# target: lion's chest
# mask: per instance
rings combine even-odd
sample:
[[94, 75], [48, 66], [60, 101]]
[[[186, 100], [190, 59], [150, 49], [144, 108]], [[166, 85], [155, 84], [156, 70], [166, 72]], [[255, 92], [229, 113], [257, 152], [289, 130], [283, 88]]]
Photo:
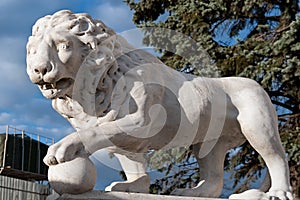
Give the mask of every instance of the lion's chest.
[[109, 110], [107, 114], [102, 117], [98, 117], [95, 115], [88, 114], [80, 104], [72, 99], [56, 99], [52, 101], [52, 105], [55, 110], [66, 119], [67, 119], [74, 129], [78, 130], [82, 130], [90, 128], [96, 127], [105, 122], [111, 121], [114, 119], [115, 115], [115, 111], [113, 110]]
[[80, 118], [67, 118], [67, 119], [69, 122], [73, 127], [73, 128], [77, 130], [77, 131], [87, 129], [92, 127], [96, 127], [98, 125], [97, 120], [97, 118], [90, 116], [85, 117], [84, 119]]

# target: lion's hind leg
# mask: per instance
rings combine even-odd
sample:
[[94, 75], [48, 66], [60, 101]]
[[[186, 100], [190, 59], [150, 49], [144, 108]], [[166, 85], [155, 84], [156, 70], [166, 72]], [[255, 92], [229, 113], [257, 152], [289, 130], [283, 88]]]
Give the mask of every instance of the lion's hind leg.
[[[240, 94], [240, 100], [241, 106], [238, 106], [239, 113], [238, 118], [242, 132], [245, 137], [249, 142], [254, 149], [261, 155], [267, 166], [270, 174], [271, 180], [271, 188], [267, 194], [271, 197], [276, 197], [282, 200], [293, 199], [290, 183], [289, 176], [289, 169], [287, 160], [285, 152], [282, 146], [277, 127], [276, 113], [273, 107], [266, 94], [261, 93], [260, 91], [256, 91], [256, 95], [248, 91], [247, 94]], [[254, 100], [250, 101], [249, 100], [249, 95], [255, 96]], [[245, 101], [247, 105], [242, 105], [241, 101]], [[248, 98], [247, 102], [245, 98]], [[239, 198], [238, 196], [235, 197]]]
[[200, 181], [196, 187], [188, 189], [179, 189], [175, 190], [172, 194], [176, 195], [185, 196], [211, 197], [219, 197], [221, 193], [223, 186], [224, 162], [225, 156], [228, 149], [221, 139], [220, 139], [210, 152], [203, 158], [199, 158], [199, 153], [201, 145], [194, 145], [193, 151], [197, 160], [199, 165], [200, 177]]
[[116, 182], [110, 183], [112, 184], [105, 188], [106, 191], [113, 191], [132, 192], [145, 193], [149, 193], [150, 182], [150, 178], [146, 172], [145, 164], [145, 160], [142, 154], [136, 154], [132, 156], [128, 157], [129, 156], [119, 154], [115, 154], [115, 155], [119, 160], [122, 167], [125, 173], [127, 180], [128, 181], [120, 182]]

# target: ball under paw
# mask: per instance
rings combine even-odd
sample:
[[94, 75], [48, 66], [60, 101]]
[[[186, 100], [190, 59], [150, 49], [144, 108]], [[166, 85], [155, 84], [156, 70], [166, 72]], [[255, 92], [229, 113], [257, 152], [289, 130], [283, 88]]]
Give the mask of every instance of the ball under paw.
[[49, 167], [48, 174], [48, 179], [51, 186], [58, 194], [68, 193], [71, 194], [78, 194], [86, 192], [92, 190], [96, 183], [97, 172], [95, 166], [89, 158], [78, 157], [73, 160], [55, 165]]

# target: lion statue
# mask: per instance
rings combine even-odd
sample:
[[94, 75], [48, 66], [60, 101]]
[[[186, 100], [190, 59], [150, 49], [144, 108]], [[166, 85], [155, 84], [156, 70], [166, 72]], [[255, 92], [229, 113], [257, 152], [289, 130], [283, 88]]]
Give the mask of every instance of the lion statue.
[[[27, 46], [27, 72], [32, 82], [37, 85], [45, 97], [52, 100], [53, 108], [71, 123], [77, 131], [68, 135], [50, 147], [43, 161], [49, 166], [72, 160], [79, 156], [88, 156], [101, 149], [105, 148], [114, 153], [119, 160], [127, 178], [125, 182], [115, 182], [106, 188], [107, 191], [120, 191], [148, 193], [150, 180], [146, 170], [145, 154], [150, 151], [179, 147], [192, 146], [194, 154], [198, 161], [202, 181], [194, 188], [178, 189], [174, 191], [174, 195], [208, 197], [219, 197], [223, 186], [223, 167], [226, 152], [248, 140], [253, 147], [262, 157], [266, 163], [271, 179], [271, 186], [268, 192], [259, 194], [258, 190], [247, 191], [248, 198], [253, 198], [254, 193], [269, 198], [276, 197], [282, 200], [293, 199], [289, 177], [289, 170], [285, 153], [278, 133], [276, 112], [266, 92], [254, 81], [249, 79], [233, 77], [223, 78], [207, 78], [181, 73], [166, 66], [154, 56], [147, 52], [133, 47], [123, 38], [100, 21], [93, 19], [87, 14], [75, 14], [70, 11], [64, 10], [39, 19], [33, 27], [32, 34], [29, 38]], [[241, 198], [243, 194], [232, 195], [232, 198]]]

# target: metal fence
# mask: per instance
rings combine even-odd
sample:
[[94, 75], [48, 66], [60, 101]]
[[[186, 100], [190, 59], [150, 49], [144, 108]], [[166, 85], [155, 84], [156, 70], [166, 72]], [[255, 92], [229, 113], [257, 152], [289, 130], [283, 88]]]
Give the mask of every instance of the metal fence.
[[0, 175], [0, 200], [46, 200], [46, 198], [50, 193], [50, 189], [49, 185], [38, 184], [37, 182], [34, 182], [22, 180], [10, 177], [8, 177]]
[[42, 160], [46, 153], [49, 145], [54, 144], [54, 139], [25, 131], [7, 125], [5, 133], [0, 133], [0, 200], [45, 200], [50, 193], [50, 187], [47, 181], [47, 166], [42, 161]]
[[26, 180], [47, 180], [47, 166], [43, 163], [42, 159], [46, 154], [48, 146], [54, 143], [54, 139], [36, 134], [30, 133], [13, 127], [7, 126], [5, 133], [0, 134], [0, 174], [7, 176], [18, 178]]

